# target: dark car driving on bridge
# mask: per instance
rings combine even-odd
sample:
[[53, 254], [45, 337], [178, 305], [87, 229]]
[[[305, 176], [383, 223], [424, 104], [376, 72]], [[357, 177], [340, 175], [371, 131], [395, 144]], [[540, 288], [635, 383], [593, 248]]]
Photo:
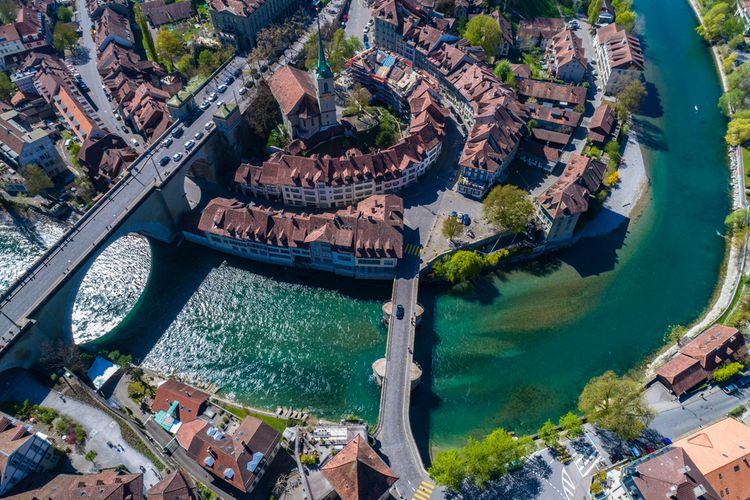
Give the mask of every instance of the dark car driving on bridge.
[[398, 303], [396, 310], [396, 316], [399, 320], [403, 319], [404, 315], [404, 309], [403, 305], [399, 304]]

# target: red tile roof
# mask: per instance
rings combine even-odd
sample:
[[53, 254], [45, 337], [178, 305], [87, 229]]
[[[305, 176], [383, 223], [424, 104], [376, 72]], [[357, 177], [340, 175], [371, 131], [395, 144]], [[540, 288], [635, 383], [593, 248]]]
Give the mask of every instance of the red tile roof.
[[539, 203], [554, 219], [563, 215], [573, 215], [583, 213], [588, 210], [588, 196], [595, 193], [600, 188], [606, 165], [600, 161], [574, 153], [562, 174], [557, 181], [537, 198]]
[[167, 476], [149, 489], [146, 494], [147, 500], [198, 500], [199, 498], [196, 492], [196, 487], [191, 477], [180, 470], [176, 470]]
[[170, 378], [158, 387], [153, 401], [152, 408], [153, 412], [163, 411], [167, 412], [174, 401], [179, 401], [177, 412], [174, 416], [181, 422], [185, 423], [193, 421], [198, 417], [209, 398], [209, 394], [172, 378]]
[[718, 324], [715, 324], [703, 332], [688, 344], [681, 348], [681, 352], [686, 355], [699, 360], [704, 368], [711, 364], [707, 358], [715, 354], [727, 343], [734, 337], [743, 335], [735, 328]]
[[16, 486], [13, 491], [23, 491], [21, 493], [10, 496], [8, 500], [48, 499], [53, 500], [72, 500], [81, 498], [109, 500], [141, 500], [143, 495], [143, 479], [142, 474], [119, 474], [113, 469], [108, 469], [99, 473], [82, 475], [68, 474], [38, 473], [30, 476], [24, 481]]
[[361, 436], [357, 435], [354, 439], [347, 444], [341, 451], [321, 466], [321, 471], [342, 500], [379, 500], [399, 478], [393, 472]]
[[603, 143], [613, 130], [615, 122], [615, 114], [612, 108], [606, 103], [602, 103], [595, 111], [589, 123], [588, 130], [588, 138], [593, 141]]
[[525, 97], [531, 97], [559, 102], [566, 102], [574, 106], [585, 104], [587, 90], [583, 87], [566, 85], [527, 79], [524, 79], [517, 82], [517, 86], [518, 94]]
[[307, 111], [307, 115], [319, 114], [319, 110], [317, 98], [317, 92], [310, 73], [298, 69], [288, 65], [283, 67], [272, 75], [268, 82], [270, 88], [284, 115], [289, 115], [298, 107]]

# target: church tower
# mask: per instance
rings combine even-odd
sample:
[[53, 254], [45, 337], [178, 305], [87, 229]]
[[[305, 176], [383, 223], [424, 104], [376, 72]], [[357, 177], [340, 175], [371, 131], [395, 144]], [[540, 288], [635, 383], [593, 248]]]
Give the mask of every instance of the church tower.
[[334, 90], [334, 82], [333, 73], [326, 61], [320, 27], [320, 23], [318, 18], [318, 60], [315, 68], [318, 99], [321, 117], [321, 129], [322, 129], [338, 124], [336, 113]]

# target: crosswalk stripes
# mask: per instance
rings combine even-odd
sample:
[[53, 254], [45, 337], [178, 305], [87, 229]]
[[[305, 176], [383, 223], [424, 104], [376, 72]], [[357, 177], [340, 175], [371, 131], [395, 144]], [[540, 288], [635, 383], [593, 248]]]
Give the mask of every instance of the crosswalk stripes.
[[423, 250], [423, 246], [420, 244], [415, 244], [407, 243], [404, 247], [404, 253], [410, 255], [418, 256], [422, 254]]
[[434, 484], [431, 484], [423, 480], [413, 495], [412, 500], [428, 500], [430, 497], [434, 488]]
[[567, 499], [571, 499], [575, 497], [574, 496], [576, 489], [575, 483], [574, 483], [565, 469], [562, 469], [562, 482], [563, 490]]

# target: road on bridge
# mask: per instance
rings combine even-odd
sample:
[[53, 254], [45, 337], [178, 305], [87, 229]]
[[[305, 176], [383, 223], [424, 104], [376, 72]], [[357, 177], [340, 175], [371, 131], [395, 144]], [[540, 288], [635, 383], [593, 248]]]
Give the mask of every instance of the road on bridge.
[[419, 256], [405, 256], [399, 268], [398, 275], [394, 281], [392, 302], [394, 309], [400, 304], [404, 307], [403, 319], [398, 319], [395, 314], [390, 318], [386, 355], [386, 371], [382, 388], [380, 414], [376, 437], [380, 443], [381, 451], [387, 458], [390, 466], [399, 478], [394, 487], [395, 491], [400, 498], [422, 500], [443, 498], [442, 492], [436, 488], [425, 470], [411, 431], [409, 412], [411, 389], [411, 368], [413, 357], [418, 286]]

